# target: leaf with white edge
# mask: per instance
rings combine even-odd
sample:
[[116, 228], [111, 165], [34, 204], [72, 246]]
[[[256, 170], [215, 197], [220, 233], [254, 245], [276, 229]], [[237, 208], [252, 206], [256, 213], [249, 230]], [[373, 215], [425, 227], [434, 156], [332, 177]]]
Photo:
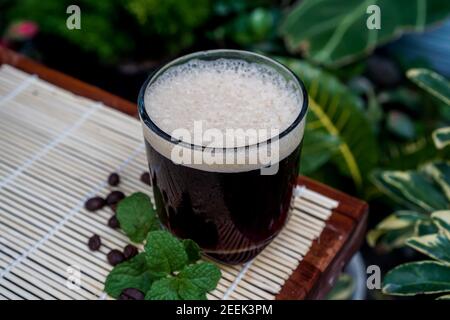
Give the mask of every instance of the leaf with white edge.
[[413, 237], [407, 240], [406, 244], [416, 250], [432, 258], [440, 261], [444, 263], [450, 264], [450, 239], [443, 234], [432, 234], [419, 237]]
[[439, 74], [431, 70], [421, 68], [423, 69], [411, 69], [407, 71], [407, 77], [421, 88], [450, 106], [450, 85], [449, 81]]
[[444, 295], [439, 297], [435, 300], [450, 300], [450, 295]]
[[372, 173], [372, 180], [379, 189], [395, 200], [412, 209], [419, 211], [431, 212], [438, 210], [448, 208], [448, 201], [446, 197], [427, 175], [422, 172], [412, 171], [385, 171], [377, 170]]
[[434, 222], [429, 218], [426, 220], [417, 221], [414, 228], [414, 235], [417, 236], [423, 236], [431, 234], [434, 234], [438, 232], [438, 228]]
[[395, 295], [403, 295], [410, 296], [420, 294], [428, 294], [450, 292], [450, 268], [448, 265], [435, 261], [422, 261], [403, 264], [389, 271], [384, 278], [382, 291], [386, 294]]
[[425, 173], [432, 178], [435, 182], [442, 190], [442, 191], [447, 198], [448, 203], [446, 208], [450, 208], [450, 163], [446, 162], [433, 162], [423, 165], [420, 170]]
[[180, 297], [178, 293], [179, 284], [176, 278], [171, 277], [169, 278], [165, 278], [155, 281], [152, 285], [150, 289], [146, 294], [145, 297], [146, 300], [180, 300]]
[[149, 231], [159, 229], [159, 223], [152, 205], [149, 196], [141, 192], [136, 192], [120, 201], [117, 207], [117, 218], [120, 223], [120, 227], [133, 242], [139, 243], [143, 241]]
[[437, 211], [432, 213], [431, 217], [434, 222], [440, 229], [449, 234], [450, 234], [450, 210], [440, 210], [442, 211]]
[[367, 241], [369, 246], [373, 247], [377, 246], [381, 249], [388, 251], [392, 250], [392, 249], [404, 246], [405, 241], [410, 237], [415, 235], [415, 227], [418, 222], [431, 220], [427, 215], [412, 211], [403, 210], [395, 212], [384, 219], [372, 230], [367, 233]]
[[169, 273], [181, 270], [188, 262], [188, 257], [183, 245], [182, 242], [168, 232], [164, 231], [153, 231], [148, 234], [145, 246], [145, 251], [148, 263], [150, 269], [156, 272], [162, 272]]
[[405, 210], [401, 210], [395, 212], [384, 219], [376, 226], [376, 229], [388, 230], [392, 230], [401, 229], [415, 225], [417, 221], [423, 220], [425, 219], [429, 219], [427, 215], [418, 212]]
[[[295, 53], [302, 51], [306, 57], [318, 63], [336, 67], [352, 62], [357, 59], [372, 52], [378, 45], [386, 43], [399, 37], [402, 33], [414, 31], [421, 32], [428, 26], [436, 23], [446, 18], [450, 11], [450, 2], [439, 0], [418, 0], [414, 1], [408, 0], [380, 0], [376, 1], [368, 0], [343, 0], [339, 1], [331, 0], [305, 0], [298, 2], [287, 14], [281, 24], [280, 33], [284, 39], [290, 52]], [[382, 28], [367, 27], [370, 22], [375, 22], [378, 17]]]
[[150, 271], [146, 259], [145, 253], [141, 253], [127, 261], [119, 264], [114, 267], [106, 279], [104, 291], [112, 297], [117, 298], [125, 288], [135, 288], [145, 293], [148, 291], [153, 281], [161, 277], [163, 275]]
[[433, 141], [437, 149], [443, 149], [448, 146], [450, 145], [450, 127], [445, 127], [434, 130], [432, 134]]

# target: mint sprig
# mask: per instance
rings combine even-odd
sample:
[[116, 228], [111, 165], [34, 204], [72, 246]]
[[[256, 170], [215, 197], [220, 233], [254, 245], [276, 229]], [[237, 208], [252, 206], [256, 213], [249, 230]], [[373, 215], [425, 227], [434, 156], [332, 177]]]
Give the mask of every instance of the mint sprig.
[[180, 273], [175, 276], [171, 276], [155, 281], [146, 295], [144, 299], [151, 300], [206, 300], [206, 293], [214, 289], [220, 279], [221, 275], [220, 271], [214, 264], [205, 262], [186, 266]]
[[118, 298], [124, 289], [133, 288], [143, 291], [146, 299], [155, 300], [206, 299], [206, 294], [215, 288], [221, 276], [220, 270], [215, 264], [204, 262], [197, 262], [200, 258], [200, 248], [194, 241], [189, 239], [179, 240], [167, 231], [150, 231], [159, 228], [159, 224], [148, 197], [142, 193], [136, 193], [124, 199], [119, 203], [117, 215], [122, 228], [132, 241], [139, 242], [146, 238], [144, 247], [145, 251], [139, 254], [130, 260], [115, 266], [106, 279], [104, 290], [112, 297]]
[[138, 243], [143, 241], [146, 237], [149, 231], [156, 230], [160, 227], [159, 223], [149, 197], [145, 194], [141, 192], [136, 192], [120, 201], [117, 207], [117, 218], [119, 221], [121, 228], [132, 241]]

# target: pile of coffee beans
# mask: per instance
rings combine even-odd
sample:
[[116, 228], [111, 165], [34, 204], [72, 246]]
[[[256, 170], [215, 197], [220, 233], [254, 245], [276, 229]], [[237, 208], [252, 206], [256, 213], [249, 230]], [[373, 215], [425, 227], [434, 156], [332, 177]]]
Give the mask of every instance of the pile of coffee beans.
[[[116, 215], [116, 208], [118, 203], [125, 198], [125, 194], [121, 191], [116, 190], [109, 193], [106, 198], [104, 198], [97, 196], [90, 198], [86, 201], [84, 206], [87, 211], [93, 212], [101, 209], [108, 205], [114, 213], [108, 221], [108, 226], [115, 230], [121, 227]], [[115, 249], [111, 250], [107, 255], [107, 259], [110, 264], [114, 266], [124, 261], [131, 259], [139, 253], [138, 248], [130, 244], [128, 244], [122, 251]], [[128, 288], [123, 291], [119, 299], [124, 300], [143, 300], [144, 294], [138, 290], [133, 288]], [[101, 238], [95, 234], [88, 239], [88, 248], [92, 251], [98, 251], [101, 246]], [[113, 171], [108, 177], [107, 181], [109, 185], [115, 187], [119, 185], [121, 180], [119, 174]], [[151, 185], [151, 181], [149, 172], [145, 172], [140, 176], [140, 180], [147, 185]]]

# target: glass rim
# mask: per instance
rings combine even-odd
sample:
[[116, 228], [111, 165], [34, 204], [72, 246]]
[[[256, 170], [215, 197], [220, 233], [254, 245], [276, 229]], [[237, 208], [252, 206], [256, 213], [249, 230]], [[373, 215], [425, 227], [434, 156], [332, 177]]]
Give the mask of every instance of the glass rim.
[[[257, 147], [263, 144], [270, 144], [272, 140], [281, 139], [295, 129], [299, 125], [306, 115], [308, 107], [308, 95], [304, 83], [285, 65], [275, 60], [264, 55], [245, 50], [223, 49], [199, 51], [184, 55], [172, 60], [158, 68], [149, 75], [139, 91], [138, 100], [138, 110], [140, 118], [147, 128], [165, 140], [173, 144], [179, 144], [185, 147], [193, 149], [208, 150], [234, 151], [242, 149], [248, 149], [252, 147]], [[216, 56], [218, 60], [221, 58], [228, 59], [220, 54], [232, 54], [241, 55], [249, 57], [255, 57], [262, 60], [283, 70], [294, 80], [301, 90], [301, 94], [303, 99], [300, 111], [295, 120], [285, 129], [277, 135], [260, 142], [237, 147], [211, 147], [193, 144], [177, 139], [157, 126], [149, 116], [145, 107], [145, 93], [148, 86], [167, 70], [181, 61], [188, 61], [197, 58]]]

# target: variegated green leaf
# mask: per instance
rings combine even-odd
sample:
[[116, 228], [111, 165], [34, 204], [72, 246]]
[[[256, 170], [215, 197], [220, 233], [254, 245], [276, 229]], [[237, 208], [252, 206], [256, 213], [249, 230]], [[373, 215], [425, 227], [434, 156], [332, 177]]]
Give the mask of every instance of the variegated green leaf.
[[413, 237], [407, 240], [406, 244], [411, 247], [420, 252], [432, 258], [440, 261], [444, 263], [450, 264], [450, 239], [446, 235], [442, 234], [430, 234], [425, 236], [417, 237]]
[[449, 235], [450, 233], [450, 210], [440, 210], [442, 211], [437, 211], [432, 213], [431, 217], [436, 225], [443, 231], [448, 233]]
[[[318, 63], [334, 66], [339, 66], [353, 61], [357, 58], [369, 53], [378, 45], [398, 37], [404, 31], [423, 31], [426, 26], [437, 22], [448, 16], [450, 11], [450, 2], [439, 0], [380, 0], [376, 1], [368, 0], [363, 1], [359, 0], [303, 0], [298, 3], [287, 15], [281, 25], [280, 32], [284, 38], [289, 50], [294, 53], [301, 51], [310, 59]], [[370, 28], [366, 25], [378, 17], [382, 28]], [[376, 11], [368, 11], [368, 9], [375, 10], [379, 7], [378, 16]]]
[[377, 164], [379, 153], [379, 147], [370, 123], [364, 113], [362, 101], [334, 76], [303, 61], [297, 59], [276, 57], [276, 59], [288, 66], [304, 82], [309, 95], [309, 109], [305, 137], [312, 131], [321, 131], [328, 135], [337, 137], [340, 142], [338, 149], [332, 159], [342, 173], [351, 177], [357, 186], [361, 186], [365, 178], [363, 173], [368, 172]]
[[427, 220], [421, 220], [416, 222], [414, 229], [414, 235], [417, 236], [423, 236], [436, 233], [438, 232], [438, 228], [431, 219], [428, 218]]
[[404, 211], [398, 211], [390, 215], [381, 221], [376, 227], [376, 229], [389, 230], [396, 230], [401, 229], [415, 225], [417, 221], [429, 219], [427, 215], [413, 211], [402, 210]]
[[444, 295], [437, 298], [436, 300], [450, 300], [450, 294], [448, 295]]
[[434, 180], [436, 184], [440, 187], [447, 198], [448, 203], [446, 208], [450, 208], [450, 163], [446, 162], [433, 162], [425, 165], [421, 168], [421, 171], [424, 172]]
[[450, 127], [445, 127], [434, 130], [432, 134], [433, 141], [437, 149], [442, 149], [450, 145]]
[[435, 261], [423, 261], [421, 262], [414, 262], [401, 265], [388, 272], [384, 278], [382, 291], [386, 294], [397, 295], [408, 295], [440, 293], [445, 292], [450, 292], [450, 268], [448, 265]]
[[410, 69], [407, 73], [407, 77], [416, 84], [423, 89], [429, 93], [442, 101], [448, 105], [450, 105], [450, 84], [444, 77], [433, 71], [428, 69]]
[[369, 231], [366, 238], [369, 246], [373, 247], [377, 246], [381, 249], [387, 251], [403, 246], [408, 238], [415, 235], [415, 227], [418, 222], [430, 220], [429, 216], [413, 211], [408, 211], [398, 211], [390, 215], [381, 221], [374, 229]]
[[422, 172], [410, 171], [378, 171], [373, 172], [372, 178], [375, 185], [382, 191], [395, 200], [410, 208], [420, 211], [430, 212], [442, 209], [448, 208], [448, 201], [439, 188]]

